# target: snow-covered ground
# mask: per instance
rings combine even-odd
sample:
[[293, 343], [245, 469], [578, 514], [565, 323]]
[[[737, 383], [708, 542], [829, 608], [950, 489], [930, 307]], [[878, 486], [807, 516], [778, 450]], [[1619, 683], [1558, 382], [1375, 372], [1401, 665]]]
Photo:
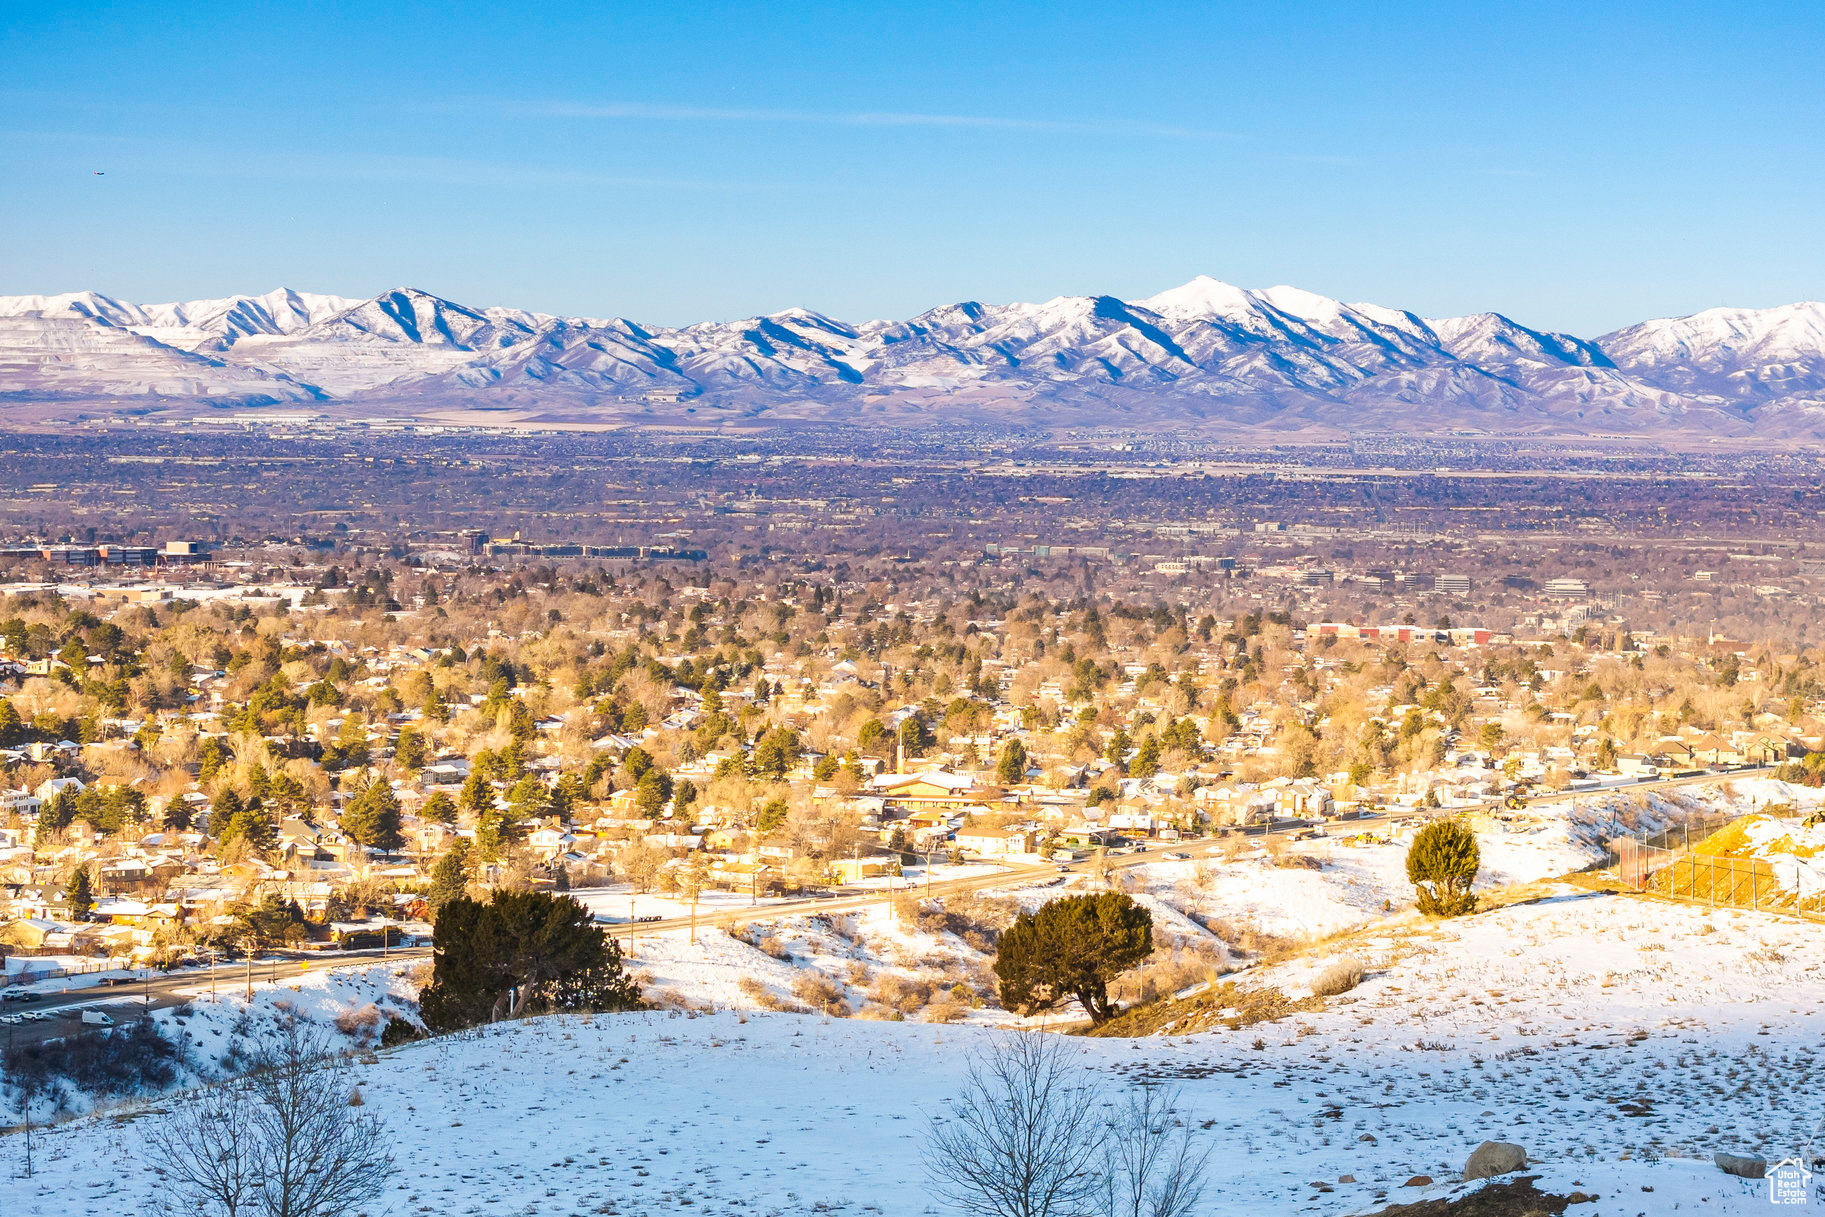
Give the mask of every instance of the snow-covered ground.
[[[1600, 1197], [1580, 1214], [1759, 1213], [1767, 1202], [1754, 1185], [1719, 1173], [1707, 1160], [1710, 1149], [1764, 1146], [1777, 1155], [1797, 1147], [1821, 1100], [1804, 1085], [1817, 1066], [1819, 979], [1808, 979], [1805, 1000], [1763, 1001], [1751, 1015], [1708, 1024], [1678, 1015], [1621, 1024], [1648, 1032], [1632, 1042], [1583, 1029], [1600, 1009], [1587, 1003], [1559, 1035], [1522, 1033], [1561, 1018], [1550, 1008], [1492, 1009], [1426, 1029], [1449, 1042], [1416, 1044], [1411, 1015], [1372, 1029], [1358, 1020], [1382, 1012], [1375, 993], [1429, 976], [1419, 969], [1382, 977], [1359, 1003], [1288, 1026], [1182, 1038], [1081, 1041], [1084, 1065], [1117, 1087], [1162, 1079], [1182, 1088], [1182, 1108], [1218, 1145], [1211, 1213], [1349, 1213], [1445, 1190], [1475, 1144], [1490, 1138], [1518, 1141], [1539, 1161], [1540, 1187]], [[357, 1070], [367, 1109], [385, 1119], [397, 1143], [400, 1173], [389, 1197], [391, 1212], [464, 1214], [839, 1213], [922, 1214], [930, 1207], [918, 1158], [928, 1119], [957, 1088], [967, 1053], [995, 1032], [971, 1028], [730, 1012], [694, 1018], [677, 1012], [532, 1020], [384, 1051]], [[0, 1181], [0, 1204], [8, 1214], [115, 1215], [146, 1211], [155, 1180], [119, 1121], [98, 1115], [42, 1134], [36, 1177]], [[17, 1136], [0, 1141], [10, 1174], [21, 1151]], [[1266, 1030], [1259, 1050], [1243, 1038]], [[1437, 1184], [1404, 1186], [1420, 1174]]]
[[[1344, 822], [1329, 826], [1327, 838], [1297, 843], [1289, 852], [1315, 859], [1323, 869], [1281, 865], [1256, 846], [1233, 861], [1163, 862], [1131, 870], [1135, 891], [1148, 891], [1211, 922], [1301, 942], [1359, 927], [1413, 905], [1413, 890], [1405, 874], [1405, 856], [1415, 830], [1391, 833], [1385, 825], [1366, 825], [1359, 830]], [[1538, 806], [1506, 822], [1485, 817], [1475, 819], [1483, 865], [1476, 886], [1482, 891], [1580, 871], [1602, 860], [1606, 843], [1622, 835], [1657, 832], [1692, 817], [1743, 813], [1788, 802], [1808, 812], [1825, 804], [1825, 792], [1761, 777], [1708, 786], [1691, 786], [1664, 792], [1616, 790]]]
[[[1764, 913], [1702, 909], [1541, 880], [1588, 865], [1621, 822], [1652, 828], [1681, 810], [1617, 793], [1579, 802], [1512, 833], [1483, 832], [1485, 877], [1533, 884], [1526, 899], [1455, 921], [1431, 923], [1408, 912], [1402, 842], [1307, 841], [1322, 869], [1286, 868], [1263, 856], [1213, 864], [1159, 862], [1128, 872], [1173, 952], [1239, 963], [1203, 924], [1247, 921], [1284, 937], [1330, 936], [1280, 962], [1233, 971], [1226, 980], [1305, 997], [1317, 972], [1344, 953], [1365, 965], [1362, 985], [1316, 1009], [1235, 1029], [1070, 1042], [1112, 1087], [1162, 1080], [1181, 1088], [1184, 1111], [1217, 1146], [1211, 1214], [1352, 1214], [1450, 1192], [1470, 1150], [1488, 1138], [1525, 1146], [1543, 1191], [1596, 1195], [1579, 1216], [1764, 1212], [1765, 1189], [1716, 1170], [1714, 1150], [1761, 1152], [1772, 1161], [1825, 1147], [1825, 953], [1817, 926]], [[1038, 903], [1068, 888], [1031, 886], [916, 914], [902, 908], [767, 921], [764, 906], [747, 928], [661, 934], [634, 940], [628, 965], [665, 1009], [640, 1014], [532, 1020], [380, 1051], [358, 1067], [365, 1101], [394, 1131], [401, 1168], [389, 1211], [461, 1214], [923, 1214], [931, 1210], [918, 1158], [927, 1121], [957, 1089], [967, 1054], [1017, 1020], [996, 1008], [974, 919]], [[17, 1179], [20, 1138], [0, 1137], [0, 1211], [7, 1215], [145, 1212], [153, 1180], [124, 1125], [105, 1110], [43, 1134], [36, 1179]], [[192, 1037], [204, 1062], [218, 1060], [236, 1036], [289, 1009], [344, 1026], [361, 1045], [372, 1044], [380, 1012], [410, 1014], [412, 963], [322, 973], [257, 989], [251, 1009], [233, 992], [161, 1016]], [[1747, 781], [1734, 794], [1681, 792], [1685, 804], [1713, 811], [1817, 796]]]

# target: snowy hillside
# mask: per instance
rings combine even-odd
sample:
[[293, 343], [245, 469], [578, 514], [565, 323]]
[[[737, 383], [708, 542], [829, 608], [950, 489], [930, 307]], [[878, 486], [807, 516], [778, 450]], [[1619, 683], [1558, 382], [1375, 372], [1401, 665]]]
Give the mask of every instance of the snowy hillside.
[[904, 321], [853, 325], [807, 310], [669, 329], [618, 319], [566, 318], [514, 309], [472, 307], [406, 287], [363, 301], [291, 291], [156, 305], [137, 305], [92, 293], [0, 297], [0, 395], [16, 400], [74, 401], [118, 397], [381, 404], [404, 411], [436, 411], [499, 404], [581, 419], [695, 413], [706, 423], [722, 411], [813, 419], [991, 416], [1009, 422], [1291, 428], [1350, 431], [1747, 434], [1758, 429], [1825, 437], [1825, 306], [1809, 303], [1759, 311], [1723, 309], [1631, 327], [1595, 341], [1532, 329], [1494, 312], [1439, 320], [1373, 304], [1349, 304], [1287, 286], [1252, 291], [1202, 277], [1139, 301], [1080, 295], [1036, 303], [944, 305]]
[[[1542, 1190], [1597, 1197], [1581, 1214], [1622, 1217], [1643, 1212], [1764, 1213], [1763, 1190], [1710, 1164], [1715, 1148], [1784, 1154], [1804, 1141], [1811, 1117], [1796, 1081], [1817, 1072], [1816, 1036], [1825, 983], [1791, 934], [1746, 915], [1707, 919], [1684, 910], [1631, 945], [1605, 937], [1581, 947], [1601, 901], [1519, 909], [1385, 970], [1334, 1010], [1243, 1030], [1142, 1040], [1081, 1040], [1082, 1066], [1116, 1088], [1159, 1080], [1181, 1088], [1182, 1110], [1216, 1146], [1217, 1189], [1204, 1210], [1214, 1215], [1363, 1213], [1384, 1204], [1452, 1194], [1467, 1154], [1486, 1138], [1521, 1143]], [[968, 1054], [994, 1033], [982, 1029], [774, 1014], [681, 1015], [677, 1012], [527, 1020], [380, 1052], [357, 1069], [365, 1107], [388, 1124], [400, 1166], [386, 1205], [394, 1213], [848, 1214], [908, 1217], [931, 1212], [919, 1156], [928, 1121], [958, 1089]], [[23, 1137], [1, 1140], [0, 1205], [9, 1213], [96, 1216], [149, 1211], [155, 1183], [127, 1112], [98, 1114], [39, 1134], [36, 1177], [17, 1178]], [[1692, 1009], [1667, 1005], [1666, 994], [1701, 970], [1712, 983]], [[1545, 952], [1533, 969], [1515, 955], [1535, 945]], [[1704, 929], [1702, 955], [1680, 955]]]
[[[1499, 908], [1441, 923], [1386, 908], [1401, 896], [1400, 843], [1368, 839], [1305, 843], [1322, 866], [1277, 866], [1249, 852], [1215, 865], [1160, 861], [1139, 878], [1162, 940], [1180, 944], [1225, 921], [1308, 939], [1303, 949], [1222, 977], [1240, 989], [1284, 994], [1290, 1006], [1239, 1027], [1221, 1018], [1140, 1037], [1069, 1039], [1082, 1069], [1115, 1090], [1161, 1082], [1179, 1089], [1182, 1114], [1215, 1149], [1216, 1188], [1200, 1213], [1340, 1216], [1463, 1194], [1464, 1160], [1485, 1139], [1521, 1144], [1540, 1191], [1585, 1198], [1567, 1212], [1604, 1217], [1670, 1212], [1733, 1215], [1765, 1212], [1765, 1187], [1718, 1171], [1717, 1150], [1782, 1159], [1803, 1151], [1825, 1111], [1806, 1083], [1824, 1066], [1825, 972], [1813, 926], [1792, 917], [1660, 902], [1539, 879], [1583, 866], [1630, 816], [1644, 829], [1671, 817], [1791, 798], [1816, 807], [1818, 792], [1758, 779], [1639, 805], [1618, 794], [1543, 809], [1534, 821], [1483, 833], [1489, 883], [1533, 883]], [[670, 932], [634, 941], [631, 965], [660, 1011], [533, 1019], [372, 1051], [386, 1018], [410, 1018], [416, 963], [329, 969], [241, 992], [198, 979], [192, 1005], [156, 1015], [207, 1072], [237, 1040], [290, 1013], [335, 1025], [355, 1053], [362, 1102], [390, 1128], [400, 1168], [383, 1207], [393, 1213], [845, 1214], [906, 1217], [935, 1212], [919, 1156], [930, 1121], [959, 1090], [968, 1058], [1019, 1019], [947, 997], [946, 984], [980, 985], [984, 961], [964, 930], [888, 912], [768, 920], [763, 906], [749, 928]], [[140, 1137], [162, 1107], [158, 1098], [95, 1111], [38, 1134], [35, 1177], [21, 1179], [22, 1136], [0, 1138], [0, 1211], [31, 1215], [151, 1212], [156, 1186]], [[1312, 979], [1345, 953], [1366, 969], [1355, 990], [1317, 999]], [[1016, 889], [971, 899], [1032, 905], [1058, 889]], [[602, 911], [632, 913], [627, 897], [585, 892]], [[671, 908], [645, 894], [640, 911]]]

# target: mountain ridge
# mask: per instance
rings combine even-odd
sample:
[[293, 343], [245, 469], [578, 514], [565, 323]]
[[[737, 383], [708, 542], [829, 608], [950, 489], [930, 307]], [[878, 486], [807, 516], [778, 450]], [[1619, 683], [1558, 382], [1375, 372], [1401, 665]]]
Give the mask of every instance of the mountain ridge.
[[1769, 434], [1825, 440], [1825, 305], [1810, 301], [1760, 310], [1724, 308], [1638, 323], [1592, 339], [1528, 327], [1496, 311], [1439, 319], [1381, 305], [1343, 302], [1286, 285], [1248, 290], [1205, 276], [1133, 302], [1109, 295], [1062, 296], [1036, 303], [952, 302], [900, 321], [845, 322], [807, 309], [674, 328], [465, 304], [406, 286], [361, 299], [279, 288], [263, 294], [141, 306], [93, 292], [0, 297], [0, 403], [14, 407], [147, 400], [159, 409], [314, 402], [329, 410], [375, 406], [412, 414], [507, 408], [525, 416], [619, 423], [668, 418], [915, 423], [934, 420], [1073, 427], [1094, 425], [1232, 430], [1529, 434]]

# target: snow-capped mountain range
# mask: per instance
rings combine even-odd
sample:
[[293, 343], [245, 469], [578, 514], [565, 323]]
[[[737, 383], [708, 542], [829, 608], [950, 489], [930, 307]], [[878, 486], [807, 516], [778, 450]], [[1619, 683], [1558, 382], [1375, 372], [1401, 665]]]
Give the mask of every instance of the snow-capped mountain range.
[[1345, 303], [1286, 286], [1250, 291], [1203, 277], [1140, 301], [1085, 295], [1032, 304], [953, 303], [904, 321], [849, 324], [806, 310], [679, 328], [468, 306], [406, 287], [364, 301], [293, 291], [161, 305], [136, 305], [93, 293], [0, 297], [0, 410], [75, 404], [164, 408], [307, 403], [327, 413], [359, 406], [432, 416], [503, 407], [520, 417], [610, 421], [669, 420], [997, 421], [1017, 425], [1231, 428], [1351, 433], [1772, 434], [1825, 438], [1825, 304], [1803, 303], [1763, 310], [1716, 309], [1678, 319], [1648, 321], [1592, 340], [1531, 329], [1495, 312], [1435, 320], [1377, 305]]

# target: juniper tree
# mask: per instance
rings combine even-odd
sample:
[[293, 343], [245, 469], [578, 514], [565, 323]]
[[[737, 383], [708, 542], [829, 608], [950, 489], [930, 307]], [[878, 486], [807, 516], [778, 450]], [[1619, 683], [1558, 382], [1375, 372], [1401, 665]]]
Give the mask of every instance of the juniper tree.
[[1431, 916], [1454, 917], [1472, 912], [1477, 904], [1471, 888], [1480, 867], [1480, 852], [1473, 830], [1455, 820], [1444, 820], [1429, 825], [1418, 834], [1408, 852], [1406, 864], [1409, 881], [1415, 886], [1417, 903], [1421, 912]]
[[999, 980], [1003, 1007], [1023, 1013], [1052, 1009], [1074, 997], [1097, 1026], [1107, 1022], [1118, 1010], [1106, 991], [1110, 980], [1149, 957], [1153, 950], [1151, 913], [1124, 894], [1110, 892], [1053, 899], [1034, 913], [1022, 913], [1001, 936], [993, 969]]

